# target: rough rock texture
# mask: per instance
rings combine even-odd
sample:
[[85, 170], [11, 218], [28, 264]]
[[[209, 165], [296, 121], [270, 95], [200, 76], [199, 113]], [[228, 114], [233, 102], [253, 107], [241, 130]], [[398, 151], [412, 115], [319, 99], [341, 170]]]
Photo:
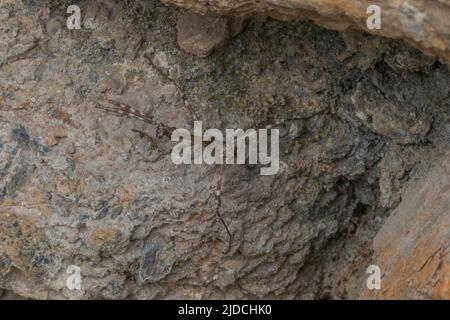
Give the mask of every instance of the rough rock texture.
[[[186, 53], [177, 46], [177, 21], [180, 9], [169, 8], [156, 1], [82, 1], [83, 29], [66, 30], [66, 1], [0, 0], [0, 288], [27, 298], [47, 299], [62, 298], [345, 298], [358, 297], [365, 284], [365, 269], [372, 261], [372, 240], [385, 219], [400, 202], [403, 188], [414, 183], [417, 172], [425, 170], [450, 148], [450, 75], [447, 67], [403, 43], [350, 30], [341, 34], [307, 23], [290, 23], [261, 19], [249, 20], [249, 26], [228, 45], [203, 60]], [[155, 128], [136, 119], [120, 118], [95, 108], [109, 99], [122, 101], [171, 126], [191, 128], [193, 118], [188, 105], [208, 128], [260, 128], [286, 119], [281, 127], [281, 170], [277, 176], [260, 176], [258, 166], [225, 166], [221, 214], [233, 236], [229, 252], [227, 232], [215, 214], [217, 205], [214, 195], [220, 171], [216, 166], [174, 166], [168, 154], [154, 147], [144, 135], [135, 134], [133, 128], [154, 134]], [[82, 291], [71, 291], [66, 287], [67, 269], [71, 264], [82, 268]], [[169, 150], [170, 141], [159, 141]]]
[[[430, 54], [440, 56], [443, 62], [450, 63], [450, 4], [449, 0], [381, 0], [377, 1], [367, 0], [205, 0], [161, 0], [166, 3], [178, 5], [204, 13], [208, 11], [220, 14], [246, 16], [256, 14], [266, 15], [283, 20], [313, 20], [321, 26], [342, 31], [352, 26], [383, 36], [404, 39]], [[368, 30], [366, 21], [368, 17], [367, 8], [373, 4], [379, 5], [382, 12], [382, 24], [380, 30]]]
[[387, 220], [377, 235], [374, 242], [374, 262], [383, 268], [383, 281], [382, 290], [370, 292], [366, 290], [363, 294], [363, 298], [394, 299], [401, 297], [409, 299], [450, 299], [450, 159], [450, 154], [446, 154], [443, 161], [439, 161], [434, 169], [426, 172], [425, 176], [410, 190], [406, 192], [401, 203]]
[[201, 57], [205, 57], [212, 53], [214, 50], [223, 46], [233, 37], [242, 31], [244, 24], [244, 19], [240, 18], [229, 18], [220, 16], [196, 14], [197, 13], [183, 11], [179, 13], [177, 24], [177, 37], [179, 46], [186, 51]]

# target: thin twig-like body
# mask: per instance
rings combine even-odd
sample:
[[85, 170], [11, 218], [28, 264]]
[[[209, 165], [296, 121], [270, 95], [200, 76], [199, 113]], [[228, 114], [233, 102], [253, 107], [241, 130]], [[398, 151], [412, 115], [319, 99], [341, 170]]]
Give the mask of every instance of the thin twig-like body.
[[[131, 107], [124, 103], [108, 99], [107, 100], [113, 107], [108, 107], [101, 105], [97, 105], [98, 108], [114, 113], [120, 116], [135, 118], [155, 126], [157, 134], [160, 137], [164, 136], [170, 139], [172, 134], [175, 129], [159, 122], [155, 121], [153, 116], [145, 114]], [[224, 168], [225, 164], [221, 164], [215, 193], [216, 203], [215, 215], [224, 227], [229, 237], [228, 246], [226, 253], [230, 250], [233, 238], [232, 234], [224, 220], [221, 214], [222, 203], [221, 200], [221, 196], [223, 188]], [[163, 149], [157, 141], [157, 140], [148, 134], [140, 130], [132, 130], [138, 133], [143, 137], [147, 138], [161, 153]], [[277, 123], [273, 125], [266, 126], [266, 130], [280, 125], [288, 121], [296, 120], [300, 120], [300, 118], [292, 118]], [[186, 104], [194, 120], [197, 120], [197, 117], [190, 106]], [[249, 138], [249, 135], [237, 138], [237, 140]], [[226, 151], [226, 146], [224, 141], [220, 141], [223, 143]], [[191, 135], [191, 139], [197, 136]], [[196, 137], [199, 138], [203, 141], [203, 137]], [[253, 134], [257, 134], [255, 130]]]
[[[160, 136], [165, 136], [170, 139], [172, 133], [175, 129], [164, 124], [156, 122], [152, 116], [143, 113], [131, 107], [124, 103], [108, 99], [107, 100], [113, 107], [107, 107], [100, 104], [96, 105], [97, 108], [114, 113], [120, 116], [135, 118], [150, 124], [156, 126], [157, 134]], [[226, 253], [230, 250], [232, 239], [232, 235], [220, 212], [221, 208], [221, 194], [223, 185], [224, 165], [222, 164], [220, 168], [217, 187], [215, 192], [216, 200], [216, 207], [215, 214], [216, 216], [224, 227], [229, 237], [228, 246]], [[157, 141], [157, 140], [148, 134], [140, 130], [134, 129], [131, 131], [138, 133], [143, 137], [150, 141], [161, 153], [163, 149]], [[190, 107], [189, 110], [193, 116], [194, 120], [198, 119]], [[194, 139], [194, 136], [190, 137]]]

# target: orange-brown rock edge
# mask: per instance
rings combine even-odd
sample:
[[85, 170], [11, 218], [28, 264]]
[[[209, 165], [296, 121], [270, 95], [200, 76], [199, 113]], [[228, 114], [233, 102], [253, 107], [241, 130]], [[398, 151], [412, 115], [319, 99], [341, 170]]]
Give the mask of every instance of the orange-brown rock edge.
[[371, 291], [367, 290], [362, 293], [361, 298], [390, 299], [450, 299], [450, 252], [449, 248], [450, 238], [450, 152], [441, 163], [440, 163], [415, 185], [413, 189], [406, 192], [400, 205], [388, 219], [377, 235], [374, 241], [374, 261], [382, 270], [381, 290]]
[[[257, 14], [267, 15], [280, 20], [314, 20], [317, 24], [331, 29], [342, 30], [352, 27], [356, 27], [378, 35], [394, 38], [401, 38], [409, 42], [426, 53], [439, 57], [443, 63], [450, 64], [450, 0], [380, 0], [375, 3], [371, 0], [161, 0], [167, 4], [173, 4], [191, 9], [201, 13], [212, 12], [225, 15], [246, 16]], [[381, 9], [381, 30], [367, 30], [367, 7], [372, 4], [378, 4]]]

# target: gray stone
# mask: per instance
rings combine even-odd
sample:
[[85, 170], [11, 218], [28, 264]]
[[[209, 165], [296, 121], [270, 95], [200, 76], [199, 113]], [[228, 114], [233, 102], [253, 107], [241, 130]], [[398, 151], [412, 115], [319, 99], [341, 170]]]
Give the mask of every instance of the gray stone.
[[200, 57], [205, 57], [209, 55], [215, 50], [223, 46], [233, 37], [240, 33], [243, 28], [245, 19], [241, 18], [230, 18], [213, 15], [206, 15], [193, 13], [191, 12], [183, 11], [178, 15], [177, 30], [177, 37], [179, 46], [184, 50]]
[[[343, 35], [306, 22], [288, 23], [266, 19], [251, 19], [243, 32], [206, 59], [185, 53], [177, 44], [178, 9], [164, 6], [158, 1], [82, 1], [82, 15], [93, 23], [79, 31], [65, 29], [66, 7], [65, 1], [5, 1], [15, 5], [12, 14], [1, 14], [0, 89], [0, 287], [21, 296], [36, 299], [134, 299], [356, 298], [360, 296], [367, 266], [372, 260], [372, 241], [383, 222], [401, 200], [404, 188], [413, 183], [417, 172], [425, 171], [450, 147], [449, 106], [450, 75], [447, 67], [401, 42], [352, 31]], [[195, 117], [203, 121], [205, 128], [262, 128], [280, 122], [280, 174], [262, 177], [258, 165], [224, 166], [221, 215], [232, 236], [231, 240], [217, 213], [215, 194], [221, 170], [219, 166], [175, 166], [170, 159], [171, 142], [166, 138], [157, 139], [163, 150], [156, 148], [144, 133], [156, 137], [156, 126], [95, 108], [110, 99], [121, 101], [172, 127], [191, 129]], [[82, 290], [74, 292], [65, 287], [67, 266], [76, 265], [82, 270]], [[220, 44], [216, 36], [210, 43]]]

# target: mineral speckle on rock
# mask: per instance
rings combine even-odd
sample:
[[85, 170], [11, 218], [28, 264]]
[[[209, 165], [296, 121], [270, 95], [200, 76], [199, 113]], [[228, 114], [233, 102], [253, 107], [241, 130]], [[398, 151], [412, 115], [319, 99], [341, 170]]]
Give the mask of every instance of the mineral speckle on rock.
[[[3, 0], [0, 5], [0, 206], [0, 288], [9, 294], [34, 299], [127, 299], [360, 298], [365, 285], [367, 265], [372, 264], [372, 240], [396, 207], [402, 205], [403, 191], [421, 180], [431, 166], [448, 152], [450, 144], [450, 76], [448, 67], [401, 41], [383, 38], [353, 30], [342, 33], [322, 28], [310, 22], [283, 22], [270, 19], [250, 18], [244, 30], [237, 35], [230, 18], [207, 17], [197, 18], [183, 9], [163, 5], [158, 1], [86, 1], [81, 3], [82, 30], [67, 30], [66, 1], [31, 1]], [[232, 236], [231, 241], [217, 214], [216, 192], [221, 170], [219, 166], [197, 165], [174, 165], [168, 152], [174, 144], [163, 137], [156, 146], [144, 133], [156, 137], [156, 127], [133, 118], [120, 117], [97, 108], [111, 100], [125, 103], [169, 126], [191, 130], [195, 114], [207, 128], [263, 128], [280, 122], [280, 174], [261, 177], [258, 165], [230, 165], [224, 166], [221, 215]], [[68, 267], [79, 266], [82, 277], [82, 290], [74, 291], [67, 287]], [[377, 244], [375, 258], [382, 262], [384, 249]], [[200, 58], [180, 48], [180, 42], [191, 52], [207, 57]], [[431, 291], [423, 292], [426, 297], [434, 296]]]

